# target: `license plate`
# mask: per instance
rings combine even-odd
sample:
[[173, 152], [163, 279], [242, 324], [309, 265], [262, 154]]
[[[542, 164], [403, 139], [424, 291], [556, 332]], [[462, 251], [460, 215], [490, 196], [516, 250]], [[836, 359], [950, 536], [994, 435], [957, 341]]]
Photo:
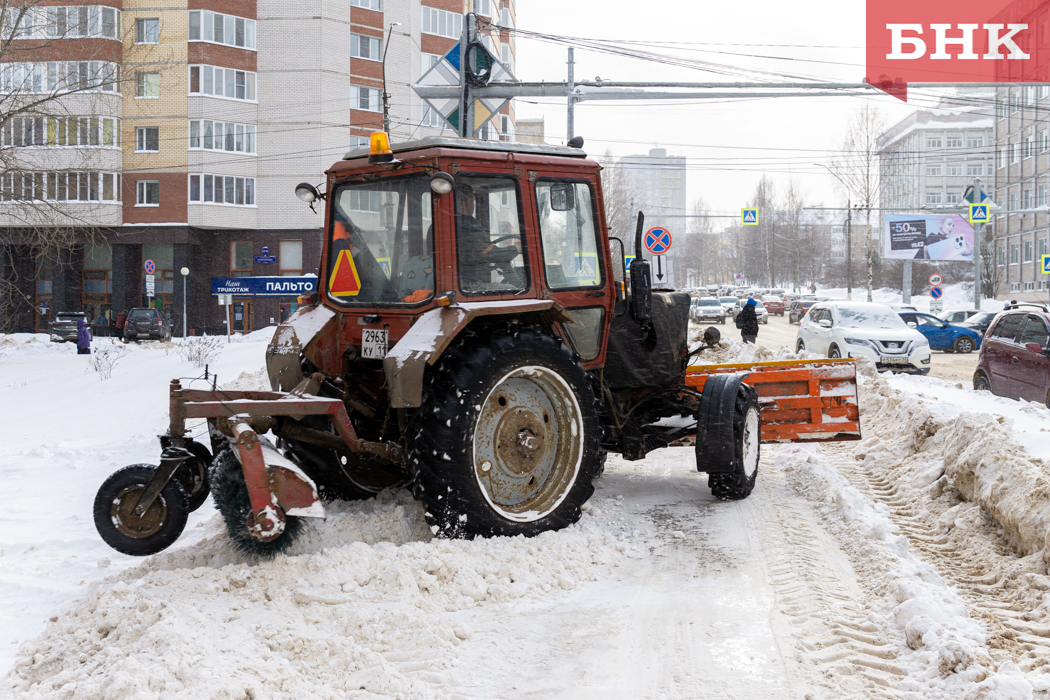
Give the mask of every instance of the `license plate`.
[[884, 364], [909, 364], [909, 358], [905, 357], [881, 356], [880, 362]]
[[362, 358], [382, 359], [386, 356], [388, 349], [388, 331], [375, 329], [363, 329], [362, 352]]

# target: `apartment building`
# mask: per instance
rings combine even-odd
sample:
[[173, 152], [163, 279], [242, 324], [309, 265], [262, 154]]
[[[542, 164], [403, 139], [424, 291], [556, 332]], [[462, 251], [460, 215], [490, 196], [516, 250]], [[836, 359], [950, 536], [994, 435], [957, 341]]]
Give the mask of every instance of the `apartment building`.
[[1042, 255], [1049, 253], [1050, 221], [1048, 214], [1048, 188], [1050, 184], [1050, 149], [1046, 111], [1050, 103], [1050, 86], [1004, 87], [996, 90], [995, 119], [995, 159], [994, 200], [1000, 207], [994, 219], [996, 279], [997, 287], [994, 291], [996, 298], [1046, 302], [1050, 281], [1041, 272], [1040, 260]]
[[[414, 94], [410, 85], [457, 42], [465, 11], [475, 11], [488, 20], [482, 39], [494, 54], [513, 66], [514, 38], [499, 26], [514, 26], [514, 0], [341, 0], [329, 3], [264, 0], [192, 0], [159, 5], [143, 0], [93, 0], [94, 4], [32, 7], [18, 27], [13, 50], [0, 54], [0, 92], [3, 98], [31, 100], [56, 90], [59, 95], [31, 113], [0, 121], [0, 278], [15, 282], [7, 296], [33, 302], [6, 305], [18, 330], [43, 330], [58, 311], [73, 310], [112, 319], [121, 310], [152, 304], [181, 319], [185, 284], [188, 326], [198, 332], [248, 332], [279, 321], [296, 309], [296, 297], [238, 297], [229, 308], [220, 307], [211, 292], [213, 278], [315, 274], [320, 255], [322, 215], [303, 205], [293, 194], [297, 182], [324, 183], [324, 170], [382, 126], [384, 55], [393, 141], [455, 133]], [[43, 230], [59, 225], [76, 231], [76, 243], [42, 252]], [[496, 116], [482, 138], [514, 138], [513, 108]], [[155, 295], [147, 296], [145, 262], [152, 261]]]
[[[880, 203], [883, 208], [882, 217], [894, 213], [952, 211], [964, 206], [963, 194], [978, 176], [988, 192], [993, 176], [993, 146], [994, 134], [992, 92], [975, 90], [947, 97], [934, 108], [915, 111], [890, 128], [877, 140], [877, 152], [880, 158]], [[881, 218], [879, 231], [884, 231], [886, 220]]]

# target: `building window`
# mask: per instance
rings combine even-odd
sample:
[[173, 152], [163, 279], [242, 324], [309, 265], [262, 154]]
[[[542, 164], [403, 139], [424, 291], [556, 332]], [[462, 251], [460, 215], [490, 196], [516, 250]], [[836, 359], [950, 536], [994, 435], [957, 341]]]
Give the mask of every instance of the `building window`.
[[96, 91], [119, 92], [120, 67], [113, 63], [97, 61], [75, 61], [69, 62], [24, 63], [5, 63], [0, 66], [0, 92], [49, 93]]
[[159, 98], [159, 73], [155, 72], [141, 72], [136, 75], [136, 98]]
[[232, 277], [248, 277], [252, 275], [253, 259], [253, 247], [251, 241], [235, 241], [230, 243], [230, 272]]
[[967, 149], [974, 149], [983, 147], [983, 137], [967, 137]]
[[1042, 256], [1047, 254], [1048, 246], [1048, 238], [1042, 238], [1038, 240], [1038, 248], [1037, 257], [1041, 260]]
[[198, 94], [222, 97], [229, 99], [252, 101], [256, 100], [256, 73], [206, 65], [193, 65], [189, 67], [190, 75], [189, 93], [193, 95]]
[[205, 174], [190, 174], [189, 179], [189, 202], [194, 203], [245, 206], [255, 206], [255, 178], [251, 178]]
[[500, 24], [502, 27], [513, 28], [513, 21], [510, 10], [509, 6], [505, 6], [501, 8], [500, 19]]
[[376, 61], [381, 61], [381, 42], [379, 38], [356, 34], [351, 34], [351, 47], [350, 51], [351, 57], [360, 58]]
[[939, 137], [927, 137], [926, 146], [928, 149], [935, 148], [942, 148], [942, 139]]
[[355, 109], [377, 112], [381, 112], [380, 89], [356, 86], [351, 86], [351, 98], [352, 102], [351, 107]]
[[946, 136], [946, 148], [962, 148], [962, 143], [963, 141], [962, 136]]
[[1018, 91], [1010, 91], [1009, 98], [1009, 110], [1011, 114], [1018, 112], [1019, 106]]
[[1023, 140], [1023, 158], [1031, 157], [1034, 153], [1034, 144], [1032, 136], [1026, 136]]
[[1023, 242], [1023, 262], [1027, 263], [1032, 262], [1033, 258], [1033, 241], [1029, 240]]
[[1016, 243], [1010, 243], [1010, 264], [1017, 264], [1019, 261], [1019, 245]]
[[444, 120], [438, 112], [426, 104], [423, 104], [421, 110], [422, 115], [420, 126], [436, 128], [443, 128], [445, 124]]
[[926, 176], [941, 176], [942, 172], [941, 165], [937, 164], [938, 165], [927, 165], [925, 171]]
[[1011, 292], [1015, 292], [1020, 291], [1020, 283], [1010, 283], [1010, 290]]
[[1031, 188], [1023, 189], [1022, 206], [1023, 209], [1028, 209], [1032, 208], [1033, 204], [1032, 197], [1033, 192]]
[[[19, 20], [18, 27], [5, 29], [6, 35], [16, 39], [73, 38], [97, 38], [120, 39], [120, 11], [113, 8], [94, 5], [33, 7], [31, 3], [26, 3], [27, 7]], [[13, 9], [20, 6], [10, 5]]]
[[997, 100], [996, 107], [997, 115], [998, 119], [1002, 119], [1006, 118], [1007, 114], [1007, 105], [1006, 100]]
[[1015, 192], [1011, 192], [1009, 195], [1008, 211], [1018, 211], [1018, 194]]
[[382, 11], [381, 0], [350, 0], [350, 5], [376, 11]]
[[1009, 143], [1007, 147], [1009, 155], [1009, 163], [1014, 164], [1018, 162], [1018, 157], [1020, 149], [1020, 143]]
[[141, 180], [137, 182], [137, 193], [136, 206], [159, 206], [159, 181], [149, 181]]
[[136, 44], [157, 44], [159, 41], [159, 19], [151, 18], [153, 19], [136, 19]]
[[961, 194], [957, 192], [951, 192], [946, 194], [946, 204], [957, 204], [961, 203]]
[[926, 204], [941, 204], [942, 200], [942, 196], [940, 192], [926, 192]]
[[157, 152], [159, 149], [159, 127], [136, 127], [136, 151], [143, 152]]
[[120, 174], [114, 173], [82, 172], [9, 172], [0, 175], [0, 201], [39, 200], [67, 202], [83, 201], [88, 202], [108, 201], [120, 202]]
[[1037, 206], [1043, 206], [1047, 205], [1047, 184], [1041, 184], [1037, 186]]
[[352, 136], [350, 140], [350, 148], [361, 147], [370, 147], [370, 138], [366, 136]]
[[948, 163], [946, 169], [946, 176], [962, 176], [963, 172], [963, 164], [960, 162], [956, 163]]
[[1004, 168], [1006, 165], [1006, 149], [997, 149], [997, 168], [1000, 169]]
[[278, 256], [279, 271], [281, 276], [301, 276], [303, 268], [303, 242], [300, 240], [284, 240], [279, 241]]
[[189, 148], [196, 149], [212, 150], [252, 154], [256, 153], [256, 126], [212, 121], [213, 120], [189, 120]]
[[463, 16], [460, 14], [423, 6], [421, 32], [445, 37], [459, 40], [462, 30]]
[[1026, 291], [1033, 291], [1034, 289], [1034, 282], [1030, 281], [1025, 281], [1023, 284], [1023, 290]]
[[983, 164], [967, 164], [966, 171], [967, 176], [983, 176]]
[[1006, 258], [1005, 245], [999, 245], [997, 249], [997, 266], [1004, 266]]
[[203, 41], [250, 49], [256, 49], [256, 21], [231, 15], [203, 10], [191, 10], [189, 14], [189, 41]]

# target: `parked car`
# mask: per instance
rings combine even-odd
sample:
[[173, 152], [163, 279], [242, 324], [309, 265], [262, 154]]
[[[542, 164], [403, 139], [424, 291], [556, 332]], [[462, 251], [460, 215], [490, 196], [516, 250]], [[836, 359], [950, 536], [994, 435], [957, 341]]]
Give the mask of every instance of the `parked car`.
[[49, 338], [50, 342], [76, 342], [77, 338], [78, 328], [77, 320], [84, 320], [88, 325], [90, 333], [91, 323], [85, 312], [58, 312], [56, 317], [49, 325]]
[[130, 310], [125, 321], [124, 334], [124, 341], [135, 341], [143, 339], [170, 340], [172, 333], [171, 327], [166, 317], [158, 309], [148, 308], [136, 308]]
[[774, 295], [771, 295], [762, 297], [762, 301], [769, 314], [775, 314], [783, 317], [785, 313], [785, 303], [781, 297]]
[[796, 339], [796, 349], [825, 355], [830, 358], [865, 357], [874, 362], [879, 369], [911, 371], [924, 375], [929, 373], [931, 358], [930, 345], [926, 338], [916, 330], [909, 328], [897, 312], [886, 305], [866, 302], [823, 302], [813, 306], [800, 324]]
[[788, 319], [789, 323], [794, 324], [800, 323], [803, 318], [813, 305], [817, 303], [815, 300], [797, 300], [789, 303], [787, 310]]
[[890, 303], [886, 305], [899, 312], [918, 312], [918, 308], [910, 304], [896, 303]]
[[718, 299], [712, 298], [697, 298], [692, 300], [690, 311], [690, 316], [693, 321], [699, 323], [712, 322], [716, 322], [725, 325], [727, 312]]
[[974, 390], [987, 390], [999, 396], [1038, 402], [1050, 407], [1050, 313], [1042, 305], [1012, 304], [999, 314], [985, 336], [973, 382]]
[[941, 319], [951, 324], [958, 324], [963, 322], [975, 315], [981, 313], [979, 310], [973, 309], [966, 310], [956, 310], [944, 312], [936, 315]]
[[777, 298], [783, 299], [787, 291], [781, 288], [773, 288], [768, 291], [768, 295], [779, 297]]
[[916, 329], [929, 341], [931, 349], [955, 352], [965, 354], [981, 347], [982, 335], [972, 329], [957, 325], [950, 324], [931, 314], [916, 312], [901, 312], [900, 316], [910, 328]]
[[799, 300], [801, 297], [801, 295], [796, 293], [785, 293], [782, 297], [786, 305], [793, 301]]
[[959, 325], [972, 329], [984, 336], [992, 322], [1000, 312], [998, 311], [983, 311], [972, 316], [964, 322], [959, 323]]
[[735, 320], [737, 314], [741, 308], [741, 303], [740, 299], [734, 296], [724, 296], [719, 298], [720, 303], [725, 309], [728, 316]]

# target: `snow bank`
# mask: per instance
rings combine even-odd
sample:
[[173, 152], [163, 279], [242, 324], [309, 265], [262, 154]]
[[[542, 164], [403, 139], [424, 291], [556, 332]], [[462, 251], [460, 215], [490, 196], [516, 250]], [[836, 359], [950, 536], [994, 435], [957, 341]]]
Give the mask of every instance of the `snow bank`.
[[5, 680], [6, 690], [24, 698], [91, 697], [120, 699], [158, 696], [236, 698], [358, 697], [362, 697], [433, 698], [437, 689], [450, 682], [458, 661], [457, 646], [473, 634], [469, 626], [456, 618], [458, 612], [485, 605], [495, 617], [512, 600], [517, 606], [608, 577], [616, 561], [635, 553], [629, 534], [620, 538], [609, 532], [616, 511], [598, 495], [587, 505], [588, 517], [566, 530], [530, 538], [498, 538], [469, 541], [432, 539], [419, 505], [405, 491], [354, 504], [332, 503], [327, 521], [311, 522], [288, 556], [253, 565], [233, 551], [217, 517], [207, 524], [212, 533], [196, 547], [162, 553], [94, 587], [72, 608], [51, 618], [46, 634], [22, 647], [13, 673]]

